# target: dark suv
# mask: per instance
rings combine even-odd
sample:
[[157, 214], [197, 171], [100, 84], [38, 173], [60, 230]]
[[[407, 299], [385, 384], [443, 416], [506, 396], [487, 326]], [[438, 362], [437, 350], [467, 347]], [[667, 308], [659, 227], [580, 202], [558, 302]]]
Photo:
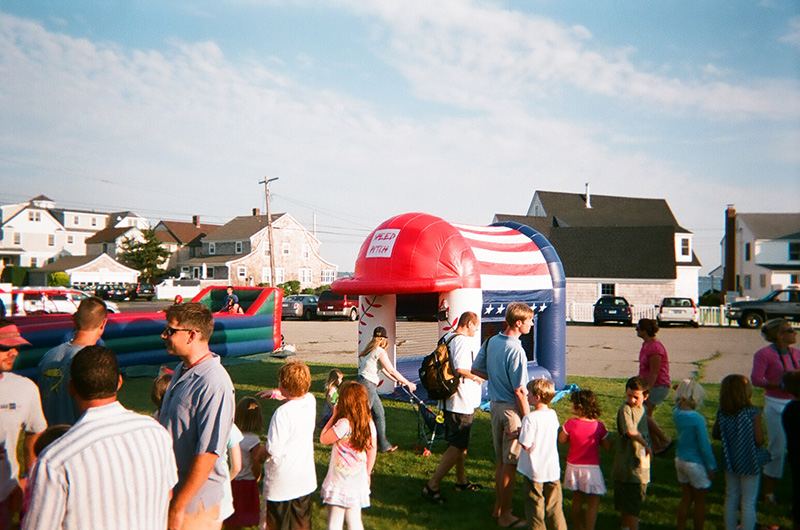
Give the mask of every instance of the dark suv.
[[346, 318], [352, 321], [358, 320], [359, 316], [359, 295], [345, 295], [326, 290], [321, 293], [317, 305], [317, 315], [322, 318], [337, 317], [341, 317]]
[[800, 289], [796, 288], [774, 290], [759, 300], [738, 301], [730, 303], [726, 308], [726, 317], [730, 320], [735, 320], [739, 326], [746, 328], [760, 328], [765, 321], [775, 318], [783, 318], [789, 321], [800, 322]]
[[140, 283], [136, 284], [127, 284], [127, 296], [130, 300], [143, 299], [150, 301], [155, 297], [155, 290], [153, 285], [149, 283]]
[[631, 325], [632, 321], [632, 315], [631, 306], [625, 298], [617, 296], [603, 296], [595, 303], [594, 310], [594, 324], [597, 325], [606, 322], [620, 322], [624, 325]]

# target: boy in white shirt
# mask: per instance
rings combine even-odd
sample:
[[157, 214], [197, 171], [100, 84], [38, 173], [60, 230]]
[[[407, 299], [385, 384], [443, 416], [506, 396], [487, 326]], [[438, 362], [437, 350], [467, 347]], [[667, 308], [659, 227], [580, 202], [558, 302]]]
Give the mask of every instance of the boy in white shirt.
[[528, 402], [531, 406], [531, 412], [524, 416], [519, 433], [519, 442], [523, 449], [520, 453], [517, 470], [524, 477], [525, 497], [525, 508], [528, 527], [536, 530], [548, 528], [556, 530], [566, 530], [567, 526], [563, 512], [559, 457], [557, 449], [559, 422], [556, 412], [548, 407], [555, 394], [553, 381], [540, 378], [528, 382]]
[[279, 390], [287, 401], [275, 411], [270, 421], [266, 444], [267, 459], [264, 465], [264, 475], [261, 523], [261, 529], [276, 530], [285, 528], [296, 529], [311, 529], [311, 497], [317, 486], [313, 449], [313, 437], [316, 421], [316, 399], [309, 392], [311, 377], [309, 369], [304, 363], [297, 361], [282, 365], [278, 372]]

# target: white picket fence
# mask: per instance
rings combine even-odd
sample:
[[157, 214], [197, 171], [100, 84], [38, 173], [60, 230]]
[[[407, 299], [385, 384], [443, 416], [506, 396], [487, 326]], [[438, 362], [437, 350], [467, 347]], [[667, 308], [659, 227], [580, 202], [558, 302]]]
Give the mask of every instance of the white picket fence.
[[[700, 326], [729, 326], [731, 324], [725, 316], [724, 306], [718, 307], [699, 307], [699, 314], [698, 318]], [[594, 304], [590, 303], [569, 303], [567, 307], [566, 316], [567, 322], [592, 322]], [[639, 306], [634, 305], [632, 308], [632, 321], [635, 322], [642, 318], [646, 318], [655, 319], [659, 310], [653, 305]]]

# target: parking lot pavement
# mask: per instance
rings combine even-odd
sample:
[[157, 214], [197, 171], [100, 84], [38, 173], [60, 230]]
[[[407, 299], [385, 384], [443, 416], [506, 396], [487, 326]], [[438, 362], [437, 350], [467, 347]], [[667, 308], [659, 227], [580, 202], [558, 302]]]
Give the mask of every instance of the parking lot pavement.
[[[669, 355], [671, 378], [675, 380], [694, 376], [698, 368], [697, 362], [704, 363], [703, 382], [718, 383], [729, 373], [751, 374], [753, 353], [766, 344], [758, 331], [738, 328], [702, 327], [697, 329], [686, 327], [670, 327], [661, 330], [658, 335]], [[638, 373], [638, 357], [641, 341], [636, 335], [633, 327], [614, 326], [567, 325], [567, 375], [625, 378]], [[282, 321], [282, 330], [287, 344], [294, 344], [297, 349], [297, 358], [310, 362], [356, 365], [358, 323], [342, 321]], [[421, 356], [433, 351], [437, 338], [437, 324], [428, 322], [397, 322], [398, 357]]]

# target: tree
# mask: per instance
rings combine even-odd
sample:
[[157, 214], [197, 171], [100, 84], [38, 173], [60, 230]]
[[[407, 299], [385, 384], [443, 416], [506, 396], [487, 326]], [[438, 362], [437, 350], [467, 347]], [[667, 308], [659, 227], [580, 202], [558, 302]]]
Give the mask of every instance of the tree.
[[63, 286], [70, 286], [70, 279], [69, 275], [64, 272], [54, 272], [49, 275], [48, 282], [48, 286], [54, 287]]
[[169, 251], [161, 246], [161, 242], [156, 235], [155, 230], [151, 229], [142, 230], [143, 241], [140, 241], [130, 237], [126, 237], [122, 243], [122, 251], [120, 256], [125, 264], [141, 272], [144, 279], [150, 281], [164, 272], [158, 266], [164, 263], [170, 255]]

